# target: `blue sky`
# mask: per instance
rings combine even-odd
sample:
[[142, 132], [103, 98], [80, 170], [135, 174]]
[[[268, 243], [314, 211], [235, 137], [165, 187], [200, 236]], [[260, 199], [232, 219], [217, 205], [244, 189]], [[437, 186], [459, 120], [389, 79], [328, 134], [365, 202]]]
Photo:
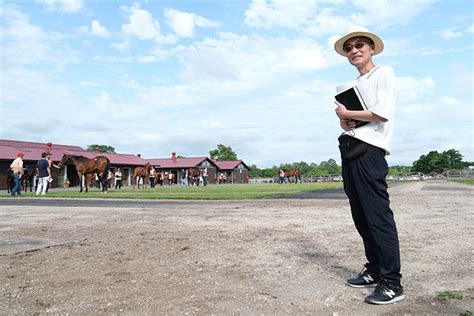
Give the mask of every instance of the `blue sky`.
[[141, 153], [144, 158], [169, 157], [173, 151], [183, 156], [205, 156], [220, 143], [231, 146], [241, 159], [262, 168], [289, 162], [303, 161], [319, 163], [332, 158], [339, 161], [337, 138], [341, 132], [334, 111], [333, 95], [335, 87], [356, 78], [358, 72], [333, 50], [333, 42], [352, 25], [362, 25], [381, 37], [385, 44], [384, 52], [374, 58], [375, 63], [392, 65], [398, 78], [397, 109], [391, 155], [387, 157], [390, 165], [409, 165], [421, 155], [433, 150], [458, 149], [464, 156], [464, 160], [474, 161], [473, 54], [474, 45], [473, 2], [469, 0], [440, 1], [422, 0], [397, 1], [387, 0], [333, 0], [279, 1], [275, 0], [229, 1], [137, 1], [37, 0], [9, 1], [3, 0], [0, 9], [1, 45], [1, 78], [0, 138], [85, 146], [95, 143], [111, 145], [120, 153]]

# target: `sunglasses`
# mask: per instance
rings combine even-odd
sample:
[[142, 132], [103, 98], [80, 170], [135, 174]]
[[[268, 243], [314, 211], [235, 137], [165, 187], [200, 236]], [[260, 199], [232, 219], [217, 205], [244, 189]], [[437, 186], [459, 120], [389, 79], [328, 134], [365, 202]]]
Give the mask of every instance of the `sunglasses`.
[[365, 44], [369, 44], [368, 42], [364, 41], [359, 41], [352, 45], [351, 44], [345, 45], [343, 47], [343, 51], [347, 53], [349, 53], [354, 47], [358, 50], [359, 50], [363, 48]]

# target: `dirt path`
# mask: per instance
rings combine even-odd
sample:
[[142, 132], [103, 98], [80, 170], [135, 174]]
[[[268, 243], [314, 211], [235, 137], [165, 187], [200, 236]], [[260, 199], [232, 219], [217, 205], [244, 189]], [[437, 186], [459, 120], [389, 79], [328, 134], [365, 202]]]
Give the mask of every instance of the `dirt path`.
[[[223, 202], [161, 203], [136, 207], [22, 206], [0, 204], [0, 314], [68, 313], [77, 314], [111, 313], [144, 314], [265, 314], [270, 315], [293, 314], [409, 314], [444, 313], [456, 315], [467, 310], [474, 310], [473, 249], [474, 240], [472, 230], [474, 203], [474, 187], [446, 182], [417, 182], [390, 188], [392, 205], [398, 225], [401, 245], [403, 282], [407, 293], [406, 301], [388, 306], [373, 306], [362, 303], [369, 290], [350, 288], [343, 283], [346, 277], [359, 271], [364, 263], [361, 241], [352, 224], [347, 201], [341, 199], [236, 201]], [[443, 300], [436, 297], [436, 291], [459, 290], [465, 297], [461, 300]]]

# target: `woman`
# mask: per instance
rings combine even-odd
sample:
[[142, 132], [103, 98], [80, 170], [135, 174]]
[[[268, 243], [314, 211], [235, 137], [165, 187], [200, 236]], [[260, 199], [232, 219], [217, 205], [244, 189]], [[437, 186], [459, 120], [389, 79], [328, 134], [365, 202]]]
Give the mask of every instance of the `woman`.
[[[350, 111], [342, 104], [336, 101], [336, 112], [345, 135], [340, 138], [342, 162], [342, 171], [345, 191], [349, 199], [353, 219], [356, 227], [363, 240], [367, 262], [364, 269], [358, 276], [347, 280], [348, 285], [354, 287], [365, 287], [377, 284], [375, 290], [366, 297], [365, 301], [374, 304], [390, 304], [404, 299], [404, 291], [401, 284], [399, 244], [397, 230], [390, 204], [385, 177], [388, 172], [388, 166], [384, 156], [390, 153], [390, 146], [393, 130], [393, 122], [395, 107], [396, 79], [393, 69], [388, 66], [376, 66], [371, 57], [382, 52], [384, 46], [382, 41], [378, 36], [359, 26], [353, 26], [346, 35], [335, 42], [335, 51], [345, 57], [358, 71], [359, 75], [354, 82], [357, 87], [368, 109], [359, 111]], [[369, 123], [356, 129], [355, 120]], [[347, 151], [353, 154], [348, 156]]]
[[120, 167], [119, 169], [118, 167], [115, 173], [115, 180], [116, 184], [115, 185], [115, 189], [121, 189], [122, 187], [122, 175]]

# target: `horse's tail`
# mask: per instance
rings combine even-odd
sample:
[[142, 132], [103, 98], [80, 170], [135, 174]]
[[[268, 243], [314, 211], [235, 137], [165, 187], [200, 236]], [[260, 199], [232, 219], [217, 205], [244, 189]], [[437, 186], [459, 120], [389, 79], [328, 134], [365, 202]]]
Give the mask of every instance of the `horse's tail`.
[[106, 164], [104, 169], [102, 173], [102, 181], [105, 181], [107, 178], [108, 172], [110, 165], [110, 161], [107, 157], [106, 160]]

